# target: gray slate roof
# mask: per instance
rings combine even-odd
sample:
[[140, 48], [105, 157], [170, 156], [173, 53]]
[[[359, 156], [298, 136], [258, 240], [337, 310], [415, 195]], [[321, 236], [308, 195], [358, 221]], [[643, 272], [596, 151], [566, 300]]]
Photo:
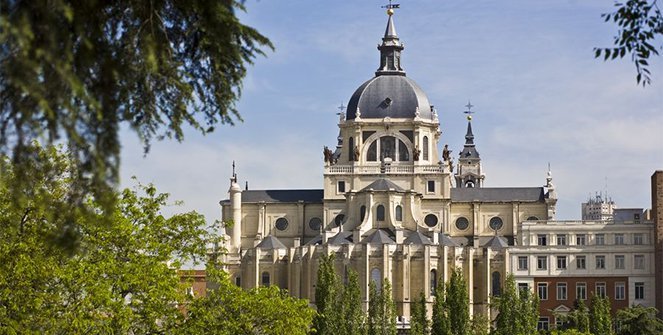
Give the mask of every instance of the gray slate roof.
[[431, 245], [433, 243], [432, 242], [427, 236], [420, 232], [416, 231], [417, 232], [413, 232], [404, 240], [403, 244], [427, 245]]
[[525, 187], [521, 188], [451, 188], [451, 198], [452, 202], [472, 202], [476, 201], [489, 202], [544, 202], [544, 191], [543, 187]]
[[332, 238], [328, 239], [328, 243], [334, 245], [348, 244], [352, 244], [353, 242], [352, 236], [352, 232], [347, 231], [344, 231], [340, 232]]
[[493, 237], [489, 239], [486, 243], [481, 246], [487, 248], [499, 249], [503, 249], [508, 247], [509, 245], [507, 239], [503, 237], [499, 236], [493, 236]]
[[381, 229], [377, 229], [372, 233], [365, 238], [364, 237], [363, 243], [366, 244], [394, 244], [396, 243], [389, 235], [385, 230]]
[[372, 78], [361, 85], [353, 94], [348, 104], [347, 113], [347, 120], [355, 119], [357, 110], [359, 107], [361, 119], [370, 118], [376, 118], [381, 119], [385, 117], [398, 118], [414, 118], [417, 107], [419, 110], [419, 116], [423, 119], [432, 119], [432, 114], [430, 104], [427, 96], [418, 84], [404, 75], [381, 75]]
[[277, 238], [275, 236], [269, 235], [264, 238], [263, 239], [256, 247], [257, 248], [265, 250], [282, 249], [286, 249], [285, 245]]
[[362, 191], [366, 191], [370, 190], [377, 191], [387, 191], [392, 190], [400, 192], [405, 192], [405, 190], [396, 184], [391, 181], [387, 179], [382, 178], [376, 180], [361, 190]]
[[440, 233], [439, 236], [439, 244], [443, 246], [456, 247], [457, 247], [460, 245], [454, 241], [447, 235], [443, 233]]
[[[256, 203], [260, 202], [273, 203], [296, 203], [300, 201], [307, 203], [323, 203], [324, 191], [321, 189], [294, 189], [292, 190], [248, 190], [242, 191], [242, 203]], [[230, 200], [224, 200], [220, 203], [226, 203]]]

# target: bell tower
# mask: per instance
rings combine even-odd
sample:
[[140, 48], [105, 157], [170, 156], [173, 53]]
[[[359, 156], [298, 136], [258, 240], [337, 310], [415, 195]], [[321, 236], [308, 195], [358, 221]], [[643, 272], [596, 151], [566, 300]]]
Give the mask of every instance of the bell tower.
[[465, 144], [463, 150], [461, 151], [455, 176], [456, 184], [456, 188], [468, 188], [483, 187], [483, 184], [485, 177], [482, 170], [480, 155], [476, 149], [474, 142], [474, 136], [472, 130], [472, 115], [474, 112], [470, 109], [474, 107], [468, 100], [467, 111], [464, 112], [467, 116], [468, 123], [467, 130], [465, 137]]

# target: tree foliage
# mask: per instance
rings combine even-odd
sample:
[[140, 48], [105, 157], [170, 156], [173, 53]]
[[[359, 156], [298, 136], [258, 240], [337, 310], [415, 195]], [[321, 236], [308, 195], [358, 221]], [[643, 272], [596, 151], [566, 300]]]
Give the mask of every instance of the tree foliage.
[[[34, 334], [85, 333], [89, 332], [146, 334], [162, 331], [182, 321], [182, 315], [175, 302], [185, 302], [188, 298], [183, 292], [177, 270], [182, 262], [195, 258], [205, 257], [206, 243], [215, 241], [214, 237], [207, 229], [204, 217], [194, 212], [186, 213], [167, 218], [160, 214], [161, 208], [168, 203], [168, 195], [158, 193], [153, 185], [140, 185], [134, 190], [126, 189], [118, 195], [119, 200], [113, 211], [109, 224], [102, 226], [87, 215], [63, 215], [58, 211], [68, 208], [66, 203], [71, 167], [67, 156], [51, 148], [37, 150], [36, 155], [47, 169], [37, 169], [44, 174], [36, 174], [30, 181], [30, 189], [22, 190], [31, 194], [16, 206], [7, 185], [16, 184], [13, 167], [6, 158], [1, 161], [4, 167], [0, 176], [0, 218], [2, 222], [0, 252], [0, 334]], [[78, 230], [80, 252], [73, 255], [50, 242], [51, 236], [58, 235], [62, 220], [76, 220], [70, 225]], [[91, 200], [85, 204], [94, 211], [99, 205]]]
[[601, 14], [606, 22], [613, 21], [618, 27], [618, 31], [614, 39], [614, 46], [606, 48], [595, 48], [595, 57], [607, 60], [630, 56], [636, 68], [637, 75], [636, 77], [637, 83], [644, 85], [651, 84], [651, 73], [648, 67], [650, 57], [659, 55], [659, 49], [663, 48], [661, 40], [663, 36], [663, 16], [656, 0], [628, 0], [615, 3], [616, 10], [614, 12]]
[[450, 314], [451, 312], [446, 300], [445, 290], [446, 284], [442, 276], [439, 280], [434, 292], [434, 299], [432, 315], [431, 335], [451, 335]]
[[[202, 215], [192, 212], [166, 217], [161, 214], [162, 207], [170, 204], [167, 194], [159, 193], [153, 185], [139, 185], [134, 189], [126, 189], [116, 195], [118, 199], [107, 224], [99, 225], [102, 216], [99, 204], [93, 198], [86, 201], [86, 215], [75, 212], [64, 216], [61, 211], [70, 209], [67, 203], [72, 167], [68, 156], [51, 147], [46, 149], [35, 147], [39, 165], [29, 182], [29, 188], [21, 190], [27, 194], [18, 204], [14, 202], [8, 185], [17, 185], [15, 170], [7, 157], [0, 159], [3, 168], [0, 174], [0, 265], [0, 334], [199, 334], [200, 328], [211, 334], [307, 334], [314, 312], [304, 300], [294, 299], [274, 287], [245, 292], [233, 285], [211, 264], [207, 271], [220, 286], [207, 297], [194, 299], [187, 295], [179, 273], [181, 264], [207, 259], [207, 245], [220, 242], [216, 231], [207, 225]], [[59, 235], [63, 220], [75, 220], [68, 225], [77, 229], [78, 252], [71, 254], [70, 250], [52, 243], [52, 236]], [[185, 318], [182, 308], [189, 309], [189, 318]]]
[[488, 335], [490, 332], [490, 321], [486, 315], [482, 314], [474, 314], [470, 323], [470, 335]]
[[426, 335], [430, 333], [430, 322], [427, 315], [427, 304], [425, 292], [421, 291], [419, 296], [416, 300], [412, 305], [411, 312], [410, 333], [414, 335]]
[[152, 139], [173, 138], [179, 141], [184, 137], [183, 126], [191, 126], [204, 134], [213, 131], [215, 125], [241, 120], [235, 104], [241, 92], [241, 82], [246, 73], [246, 66], [271, 45], [270, 41], [254, 29], [239, 22], [235, 12], [244, 9], [242, 0], [207, 1], [203, 0], [101, 1], [39, 0], [23, 1], [0, 1], [0, 154], [11, 154], [17, 174], [38, 157], [32, 146], [33, 141], [65, 143], [76, 168], [73, 176], [75, 191], [65, 195], [80, 205], [87, 194], [93, 194], [109, 211], [113, 202], [112, 191], [118, 180], [120, 147], [119, 130], [125, 126], [136, 132], [147, 150]]
[[307, 335], [310, 330], [315, 311], [309, 307], [306, 300], [291, 297], [287, 292], [275, 286], [260, 287], [245, 291], [231, 283], [227, 275], [213, 268], [208, 268], [208, 273], [217, 273], [212, 276], [219, 287], [208, 292], [207, 297], [196, 299], [187, 307], [188, 316], [183, 325], [178, 329], [177, 334], [188, 335], [206, 334], [217, 335], [250, 335], [254, 334], [275, 335], [287, 334], [298, 335]]
[[392, 288], [389, 281], [386, 277], [382, 282], [382, 287], [379, 289], [374, 281], [370, 281], [369, 286], [369, 305], [367, 321], [367, 331], [368, 335], [394, 335], [397, 333], [396, 324], [395, 305], [391, 294]]
[[530, 335], [537, 334], [537, 324], [539, 316], [538, 304], [538, 298], [532, 294], [529, 290], [518, 290], [513, 275], [509, 274], [506, 279], [502, 293], [499, 297], [494, 297], [496, 304], [495, 304], [498, 314], [495, 320], [495, 328], [492, 334], [497, 335]]
[[347, 272], [347, 284], [342, 286], [334, 267], [335, 256], [333, 255], [322, 255], [319, 260], [315, 295], [316, 301], [317, 313], [314, 319], [314, 328], [317, 334], [327, 334], [342, 335], [365, 334], [365, 314], [362, 308], [362, 301], [357, 272], [351, 269]]
[[446, 305], [447, 307], [451, 333], [455, 335], [465, 335], [469, 333], [470, 320], [469, 311], [468, 288], [461, 269], [456, 269], [452, 271], [450, 281], [445, 287]]
[[617, 335], [651, 335], [663, 333], [663, 320], [656, 317], [657, 311], [654, 307], [632, 306], [632, 307], [621, 309], [616, 313]]
[[589, 311], [590, 323], [589, 331], [593, 334], [612, 335], [613, 333], [613, 327], [610, 300], [606, 297], [601, 297], [593, 294]]

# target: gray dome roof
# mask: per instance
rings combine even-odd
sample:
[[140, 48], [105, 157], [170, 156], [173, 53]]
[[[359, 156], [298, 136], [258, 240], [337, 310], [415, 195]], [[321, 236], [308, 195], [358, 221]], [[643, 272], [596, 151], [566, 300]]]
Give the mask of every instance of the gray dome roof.
[[428, 98], [422, 89], [412, 80], [403, 75], [378, 75], [361, 85], [353, 94], [348, 104], [346, 120], [356, 119], [357, 109], [359, 108], [361, 118], [382, 118], [386, 117], [397, 118], [414, 118], [418, 107], [420, 118], [429, 120], [433, 119], [431, 108]]

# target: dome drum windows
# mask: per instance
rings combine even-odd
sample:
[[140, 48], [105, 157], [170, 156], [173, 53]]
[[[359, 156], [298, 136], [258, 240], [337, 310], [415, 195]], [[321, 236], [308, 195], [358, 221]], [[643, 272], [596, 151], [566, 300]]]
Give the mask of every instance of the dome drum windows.
[[398, 221], [403, 221], [403, 215], [402, 206], [398, 205], [395, 208], [395, 220]]
[[376, 209], [376, 221], [385, 221], [385, 207], [382, 205], [378, 205]]
[[407, 145], [402, 140], [392, 136], [383, 136], [370, 143], [366, 156], [366, 161], [381, 161], [388, 157], [393, 161], [410, 161], [410, 152]]

